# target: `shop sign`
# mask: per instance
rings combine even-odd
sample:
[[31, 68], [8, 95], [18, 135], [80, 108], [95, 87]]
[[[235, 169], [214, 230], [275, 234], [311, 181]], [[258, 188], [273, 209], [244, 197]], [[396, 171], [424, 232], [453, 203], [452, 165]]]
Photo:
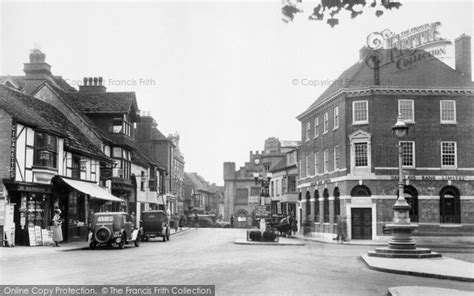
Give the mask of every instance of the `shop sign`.
[[263, 205], [259, 205], [255, 207], [255, 215], [257, 218], [262, 217], [267, 217], [269, 214], [269, 210], [268, 212], [267, 206]]
[[30, 246], [36, 246], [36, 237], [35, 228], [33, 225], [32, 227], [28, 227], [28, 231], [29, 241]]
[[[472, 176], [456, 175], [409, 175], [404, 177], [407, 179], [411, 181], [464, 181], [473, 180]], [[399, 176], [397, 175], [392, 175], [390, 180], [399, 180]]]
[[16, 165], [15, 167], [16, 159], [16, 125], [13, 121], [11, 133], [11, 147], [10, 152], [11, 150], [10, 161], [10, 177], [11, 179], [15, 179]]
[[111, 180], [113, 175], [113, 171], [112, 167], [101, 167], [100, 170], [100, 178], [103, 180]]
[[260, 202], [260, 197], [258, 196], [249, 196], [248, 199], [248, 204], [259, 204]]

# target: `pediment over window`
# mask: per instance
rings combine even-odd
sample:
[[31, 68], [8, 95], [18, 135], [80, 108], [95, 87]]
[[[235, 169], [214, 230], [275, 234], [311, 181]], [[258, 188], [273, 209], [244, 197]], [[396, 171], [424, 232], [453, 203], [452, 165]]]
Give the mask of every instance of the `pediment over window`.
[[368, 131], [360, 130], [360, 129], [356, 131], [349, 135], [349, 139], [351, 140], [364, 139], [370, 139], [372, 137], [371, 133], [367, 132]]

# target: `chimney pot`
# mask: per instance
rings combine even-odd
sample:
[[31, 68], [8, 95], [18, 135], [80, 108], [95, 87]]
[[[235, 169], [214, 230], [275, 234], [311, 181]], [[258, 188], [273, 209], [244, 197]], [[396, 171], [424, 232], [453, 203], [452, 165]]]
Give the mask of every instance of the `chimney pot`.
[[99, 84], [101, 87], [103, 82], [103, 77], [100, 77], [98, 78]]
[[89, 86], [92, 86], [93, 84], [93, 78], [91, 77], [88, 78]]
[[84, 86], [87, 86], [87, 77], [84, 77], [83, 80]]
[[99, 85], [97, 84], [98, 82], [98, 78], [96, 77], [93, 78], [94, 83], [94, 87], [95, 86]]

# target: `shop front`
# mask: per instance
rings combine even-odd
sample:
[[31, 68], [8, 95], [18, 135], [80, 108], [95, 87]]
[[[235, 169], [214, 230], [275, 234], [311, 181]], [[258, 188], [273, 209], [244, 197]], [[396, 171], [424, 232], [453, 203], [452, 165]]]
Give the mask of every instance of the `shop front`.
[[23, 183], [3, 180], [8, 192], [10, 203], [14, 205], [15, 242], [15, 245], [33, 246], [42, 244], [44, 231], [47, 231], [53, 214], [52, 211], [53, 207], [52, 202], [52, 186], [48, 185], [28, 183]]
[[63, 216], [63, 233], [64, 241], [79, 241], [86, 240], [88, 235], [89, 227], [93, 214], [97, 212], [104, 212], [117, 207], [124, 201], [112, 195], [93, 182], [82, 181], [58, 176], [52, 179], [54, 186], [52, 195], [53, 203], [53, 207], [61, 209]]

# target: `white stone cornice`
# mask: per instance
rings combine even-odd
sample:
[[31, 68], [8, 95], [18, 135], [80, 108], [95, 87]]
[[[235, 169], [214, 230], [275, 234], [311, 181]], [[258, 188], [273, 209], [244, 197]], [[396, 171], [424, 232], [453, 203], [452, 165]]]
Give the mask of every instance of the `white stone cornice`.
[[355, 97], [375, 95], [415, 95], [419, 96], [436, 95], [474, 95], [474, 88], [418, 88], [394, 86], [391, 87], [387, 86], [372, 86], [368, 87], [351, 89], [342, 88], [333, 93], [316, 105], [308, 109], [296, 117], [299, 121], [314, 110], [342, 96], [349, 97]]

